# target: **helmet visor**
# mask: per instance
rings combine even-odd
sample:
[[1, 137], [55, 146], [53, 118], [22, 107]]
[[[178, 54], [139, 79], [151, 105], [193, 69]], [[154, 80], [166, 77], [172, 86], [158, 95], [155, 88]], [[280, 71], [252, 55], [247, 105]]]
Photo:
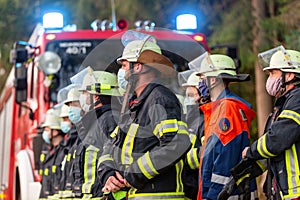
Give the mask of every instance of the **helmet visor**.
[[[274, 48], [258, 54], [258, 60], [260, 65], [264, 71], [267, 70], [272, 69], [276, 69], [289, 68], [293, 65], [289, 55], [286, 50], [282, 45], [279, 46]], [[286, 64], [282, 66], [271, 66], [271, 59], [274, 54], [279, 51], [282, 52], [282, 53], [287, 64]]]

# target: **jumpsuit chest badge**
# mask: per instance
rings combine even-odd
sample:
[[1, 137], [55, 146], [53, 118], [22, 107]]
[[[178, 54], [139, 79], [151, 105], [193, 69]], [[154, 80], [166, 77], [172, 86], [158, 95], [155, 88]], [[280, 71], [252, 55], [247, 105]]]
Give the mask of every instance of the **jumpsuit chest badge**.
[[226, 118], [222, 118], [219, 123], [219, 126], [220, 130], [224, 131], [225, 133], [228, 129], [229, 131], [230, 125], [230, 121]]

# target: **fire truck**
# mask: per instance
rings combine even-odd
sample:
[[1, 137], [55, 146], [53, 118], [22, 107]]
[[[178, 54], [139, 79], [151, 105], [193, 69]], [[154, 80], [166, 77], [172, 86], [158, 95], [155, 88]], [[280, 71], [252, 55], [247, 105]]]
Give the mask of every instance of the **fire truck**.
[[[55, 12], [49, 19], [50, 25], [46, 26], [46, 23], [37, 25], [28, 41], [18, 41], [14, 43], [10, 60], [13, 66], [0, 97], [0, 199], [15, 200], [29, 200], [38, 199], [41, 186], [41, 178], [38, 174], [39, 164], [39, 155], [41, 151], [42, 139], [40, 126], [44, 119], [46, 111], [57, 103], [57, 94], [59, 90], [70, 84], [70, 78], [84, 68], [90, 66], [95, 70], [103, 70], [117, 72], [119, 66], [115, 60], [122, 55], [123, 47], [120, 38], [127, 29], [127, 22], [123, 19], [114, 24], [105, 20], [96, 20], [91, 24], [92, 30], [76, 30], [74, 25], [70, 26], [54, 25], [53, 22], [60, 21], [53, 18], [62, 16]], [[200, 55], [205, 51], [209, 51], [204, 34], [187, 31], [183, 28], [179, 31], [160, 29], [155, 28], [154, 23], [148, 20], [136, 22], [136, 31], [152, 35], [157, 39], [158, 44], [162, 49], [162, 53], [169, 57], [177, 71], [185, 71], [188, 67], [187, 63]]]

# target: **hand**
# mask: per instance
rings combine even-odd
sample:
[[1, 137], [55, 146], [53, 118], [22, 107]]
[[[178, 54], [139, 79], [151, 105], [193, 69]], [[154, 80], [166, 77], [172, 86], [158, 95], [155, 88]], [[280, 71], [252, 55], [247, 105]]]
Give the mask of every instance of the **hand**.
[[126, 179], [124, 179], [124, 183], [126, 187], [132, 187], [129, 182], [128, 183]]
[[102, 192], [116, 192], [120, 190], [121, 188], [125, 187], [124, 180], [122, 176], [121, 176], [119, 172], [116, 172], [117, 179], [115, 176], [110, 176], [107, 180], [104, 187], [102, 188]]
[[248, 152], [249, 147], [245, 147], [242, 153], [242, 158], [245, 158], [246, 156], [247, 150]]

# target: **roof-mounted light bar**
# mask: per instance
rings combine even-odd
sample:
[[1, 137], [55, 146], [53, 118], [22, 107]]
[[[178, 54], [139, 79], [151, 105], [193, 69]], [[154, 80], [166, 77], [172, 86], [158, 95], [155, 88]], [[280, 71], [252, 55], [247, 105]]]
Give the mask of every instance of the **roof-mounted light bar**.
[[136, 29], [141, 30], [148, 30], [146, 31], [150, 30], [154, 30], [155, 26], [155, 23], [152, 21], [148, 20], [142, 21], [143, 20], [139, 20], [135, 22], [135, 25]]
[[64, 26], [64, 22], [63, 15], [61, 13], [57, 12], [50, 12], [43, 15], [43, 27], [46, 29], [62, 29]]
[[196, 30], [197, 28], [197, 19], [195, 15], [191, 14], [181, 14], [176, 17], [176, 29], [179, 30]]

